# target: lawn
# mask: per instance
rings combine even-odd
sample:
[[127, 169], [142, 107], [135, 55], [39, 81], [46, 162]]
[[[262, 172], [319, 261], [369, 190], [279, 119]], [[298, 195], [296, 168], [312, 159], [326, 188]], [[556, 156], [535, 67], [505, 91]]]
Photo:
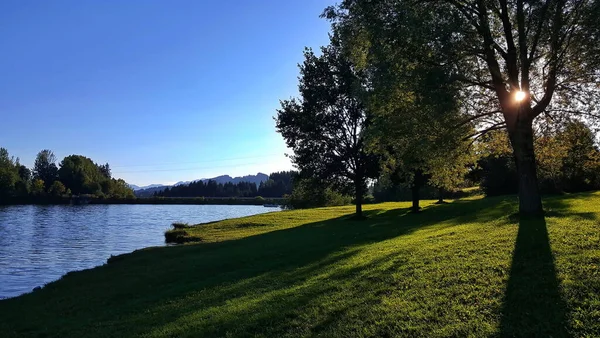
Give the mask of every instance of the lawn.
[[112, 259], [109, 264], [90, 270], [72, 273], [34, 293], [0, 302], [0, 336], [5, 337], [41, 336], [46, 337], [234, 337], [241, 336], [264, 337], [412, 337], [561, 336], [600, 337], [600, 192], [546, 198], [546, 219], [517, 219], [515, 198], [467, 199], [438, 206], [425, 201], [423, 213], [408, 213], [409, 203], [386, 203], [365, 206], [367, 220], [352, 220], [352, 206], [279, 212], [213, 223], [186, 229], [188, 237], [200, 243], [142, 250]]

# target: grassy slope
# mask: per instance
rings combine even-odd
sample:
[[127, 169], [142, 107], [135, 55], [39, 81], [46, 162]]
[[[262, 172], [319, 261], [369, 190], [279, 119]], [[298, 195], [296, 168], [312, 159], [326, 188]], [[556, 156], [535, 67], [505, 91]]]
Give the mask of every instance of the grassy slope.
[[408, 214], [406, 203], [389, 203], [366, 206], [368, 221], [349, 221], [353, 207], [329, 208], [268, 214], [209, 224], [190, 230], [205, 243], [144, 250], [120, 257], [109, 264], [95, 269], [73, 273], [35, 293], [0, 302], [0, 331], [2, 336], [110, 337], [251, 336], [289, 337], [306, 336], [340, 337], [393, 336], [417, 337], [466, 336], [600, 336], [600, 193], [547, 199], [547, 220], [517, 220], [510, 216], [517, 208], [511, 199], [488, 199], [459, 201], [446, 205], [428, 205], [421, 215]]

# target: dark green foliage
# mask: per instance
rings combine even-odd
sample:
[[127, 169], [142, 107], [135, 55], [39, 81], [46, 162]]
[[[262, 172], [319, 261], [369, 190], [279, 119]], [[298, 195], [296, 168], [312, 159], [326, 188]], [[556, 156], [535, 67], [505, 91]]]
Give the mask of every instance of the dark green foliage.
[[[173, 229], [165, 231], [165, 242], [168, 243], [175, 243], [180, 244], [184, 243], [189, 242], [191, 241], [188, 236], [187, 231], [183, 228], [178, 228], [176, 227]], [[194, 240], [197, 241], [199, 240]]]
[[483, 173], [481, 184], [481, 188], [486, 195], [487, 196], [494, 196], [512, 194], [516, 194], [518, 191], [518, 177], [513, 158], [508, 156], [495, 157], [491, 156], [481, 160], [479, 164]]
[[176, 222], [171, 224], [174, 229], [184, 229], [190, 226], [188, 223], [184, 223]]
[[82, 194], [96, 194], [102, 191], [100, 184], [101, 181], [106, 179], [102, 174], [98, 166], [89, 158], [79, 155], [71, 155], [64, 158], [60, 164], [60, 168], [58, 172], [59, 178], [65, 185], [71, 189], [72, 193], [77, 195]]
[[57, 158], [51, 150], [46, 149], [41, 151], [37, 154], [36, 159], [34, 164], [33, 175], [34, 179], [37, 179], [43, 181], [46, 192], [50, 187], [58, 178], [58, 168], [56, 165]]
[[[569, 192], [579, 192], [600, 189], [600, 152], [595, 143], [595, 136], [591, 129], [581, 122], [571, 121], [560, 125], [558, 130], [548, 135], [539, 136], [536, 140], [538, 176], [541, 193], [550, 194]], [[504, 149], [497, 149], [493, 148], [499, 143], [495, 140], [503, 135], [492, 135], [486, 141], [486, 155], [480, 159], [478, 168], [474, 170], [471, 176], [480, 178], [481, 187], [487, 196], [513, 194], [518, 192], [518, 179], [517, 172], [512, 155]]]
[[[411, 187], [405, 184], [395, 183], [388, 180], [383, 177], [375, 183], [373, 190], [373, 196], [376, 202], [401, 201], [412, 201], [412, 191]], [[437, 199], [439, 194], [438, 189], [427, 184], [425, 184], [420, 189], [420, 198], [426, 200]], [[446, 198], [450, 198], [449, 194]]]
[[100, 165], [96, 164], [89, 158], [79, 155], [71, 155], [64, 158], [61, 164], [58, 172], [60, 181], [75, 195], [88, 194], [100, 197], [113, 198], [134, 198], [133, 192], [122, 179], [115, 179], [111, 178], [110, 169], [108, 164]]
[[19, 175], [20, 164], [18, 163], [18, 159], [15, 159], [9, 155], [8, 151], [4, 148], [0, 148], [0, 199], [6, 199], [11, 197], [14, 195], [19, 193], [19, 191], [23, 189], [22, 184], [24, 184]]
[[[419, 1], [391, 0], [345, 0], [325, 10], [324, 16], [332, 21], [334, 34], [340, 36], [373, 79], [371, 84], [377, 94], [373, 102], [389, 114], [381, 125], [390, 127], [391, 132], [407, 135], [410, 142], [426, 140], [429, 133], [424, 133], [418, 128], [428, 123], [413, 123], [412, 119], [433, 118], [429, 125], [435, 126], [437, 109], [427, 109], [450, 97], [464, 115], [463, 123], [477, 129], [480, 135], [492, 130], [506, 129], [509, 135], [506, 141], [518, 165], [520, 212], [531, 215], [543, 212], [539, 193], [534, 146], [534, 130], [549, 116], [558, 119], [568, 116], [585, 120], [599, 117], [600, 95], [598, 18], [600, 7], [597, 1], [465, 1], [443, 0]], [[413, 159], [403, 160], [410, 166], [423, 166], [414, 155]], [[427, 150], [412, 153], [429, 155]], [[410, 115], [411, 107], [415, 107], [416, 115]], [[390, 133], [386, 131], [383, 138], [389, 140]], [[403, 147], [402, 141], [391, 143]], [[397, 114], [402, 109], [409, 113]], [[524, 94], [521, 100], [517, 94]]]
[[284, 195], [288, 195], [292, 193], [293, 185], [293, 180], [297, 173], [293, 171], [284, 171], [282, 172], [275, 172], [269, 175], [269, 180], [263, 182], [259, 185], [258, 192], [258, 196], [269, 197], [283, 197]]
[[67, 190], [63, 183], [62, 183], [59, 181], [55, 181], [50, 187], [48, 191], [48, 194], [51, 196], [61, 196], [65, 194]]
[[217, 197], [221, 198], [230, 197], [252, 197], [261, 196], [269, 198], [280, 198], [287, 194], [290, 194], [292, 189], [292, 179], [296, 172], [290, 171], [272, 173], [267, 181], [263, 182], [258, 186], [250, 182], [240, 182], [236, 184], [230, 182], [222, 184], [211, 180], [205, 182], [198, 181], [183, 185], [179, 185], [166, 188], [162, 191], [154, 193], [154, 197]]
[[333, 189], [325, 182], [314, 178], [299, 178], [295, 179], [293, 191], [290, 195], [286, 197], [285, 206], [289, 209], [301, 209], [330, 206], [338, 206], [350, 204], [352, 200], [350, 196], [344, 195]]
[[562, 163], [562, 182], [558, 184], [565, 192], [575, 192], [600, 189], [600, 152], [595, 143], [595, 135], [586, 125], [580, 122], [574, 122], [568, 124], [563, 132], [556, 137], [567, 146], [567, 153]]
[[111, 179], [110, 168], [108, 164], [98, 165], [88, 158], [80, 155], [71, 155], [64, 158], [60, 164], [60, 170], [55, 164], [56, 158], [52, 151], [46, 149], [39, 152], [36, 158], [33, 173], [26, 167], [20, 164], [17, 159], [9, 157], [6, 149], [0, 147], [0, 204], [49, 203], [68, 203], [68, 199], [61, 199], [66, 195], [88, 195], [92, 198], [125, 199], [131, 199], [135, 198], [133, 191], [122, 179]]
[[318, 56], [310, 49], [305, 50], [303, 63], [300, 67], [300, 81], [299, 86], [300, 98], [281, 101], [281, 108], [277, 111], [276, 124], [277, 130], [283, 137], [288, 147], [293, 150], [292, 161], [300, 170], [303, 176], [329, 182], [329, 186], [342, 193], [355, 195], [356, 211], [357, 215], [361, 215], [362, 198], [366, 191], [366, 179], [377, 177], [379, 169], [379, 155], [367, 153], [365, 140], [367, 128], [370, 122], [370, 115], [367, 108], [367, 99], [364, 76], [352, 62], [336, 39], [332, 36], [330, 45], [321, 48]]

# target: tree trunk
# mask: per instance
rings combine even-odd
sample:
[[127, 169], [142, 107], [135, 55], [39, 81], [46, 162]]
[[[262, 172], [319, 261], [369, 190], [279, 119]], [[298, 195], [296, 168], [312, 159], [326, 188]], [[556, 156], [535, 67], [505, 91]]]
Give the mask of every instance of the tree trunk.
[[440, 204], [443, 204], [444, 202], [444, 190], [443, 188], [439, 188], [438, 191], [438, 202], [436, 203]]
[[518, 119], [515, 124], [515, 128], [509, 128], [509, 134], [516, 166], [519, 182], [519, 214], [527, 216], [538, 216], [543, 214], [541, 197], [538, 186], [538, 182], [536, 168], [536, 164], [533, 141], [532, 121], [524, 119]]
[[419, 212], [421, 208], [420, 208], [419, 204], [420, 200], [420, 188], [424, 185], [425, 181], [425, 176], [424, 176], [422, 171], [417, 169], [414, 173], [414, 175], [413, 182], [411, 190], [412, 194], [412, 206], [411, 211], [417, 213], [415, 212]]
[[420, 210], [419, 201], [420, 203], [420, 198], [419, 194], [420, 188], [419, 184], [414, 183], [411, 189], [412, 191], [412, 206], [411, 211], [414, 212], [419, 212]]
[[355, 198], [356, 210], [355, 214], [356, 218], [362, 218], [363, 216], [362, 212], [363, 194], [363, 183], [361, 179], [357, 179], [355, 182]]

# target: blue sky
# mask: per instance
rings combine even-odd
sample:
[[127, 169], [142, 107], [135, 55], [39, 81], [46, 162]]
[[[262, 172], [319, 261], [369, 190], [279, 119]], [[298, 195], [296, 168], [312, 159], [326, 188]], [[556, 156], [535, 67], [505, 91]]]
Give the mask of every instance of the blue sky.
[[318, 16], [334, 0], [227, 0], [153, 1], [149, 0], [65, 1], [27, 1], [9, 0], [0, 3], [0, 144], [27, 166], [32, 166], [36, 153], [45, 148], [53, 150], [59, 159], [71, 154], [85, 155], [100, 163], [110, 162], [114, 175], [134, 184], [166, 183], [229, 174], [233, 176], [290, 169], [291, 165], [284, 155], [288, 151], [280, 135], [275, 132], [273, 117], [280, 100], [296, 95], [298, 68], [304, 46], [317, 47], [327, 43], [329, 24]]

